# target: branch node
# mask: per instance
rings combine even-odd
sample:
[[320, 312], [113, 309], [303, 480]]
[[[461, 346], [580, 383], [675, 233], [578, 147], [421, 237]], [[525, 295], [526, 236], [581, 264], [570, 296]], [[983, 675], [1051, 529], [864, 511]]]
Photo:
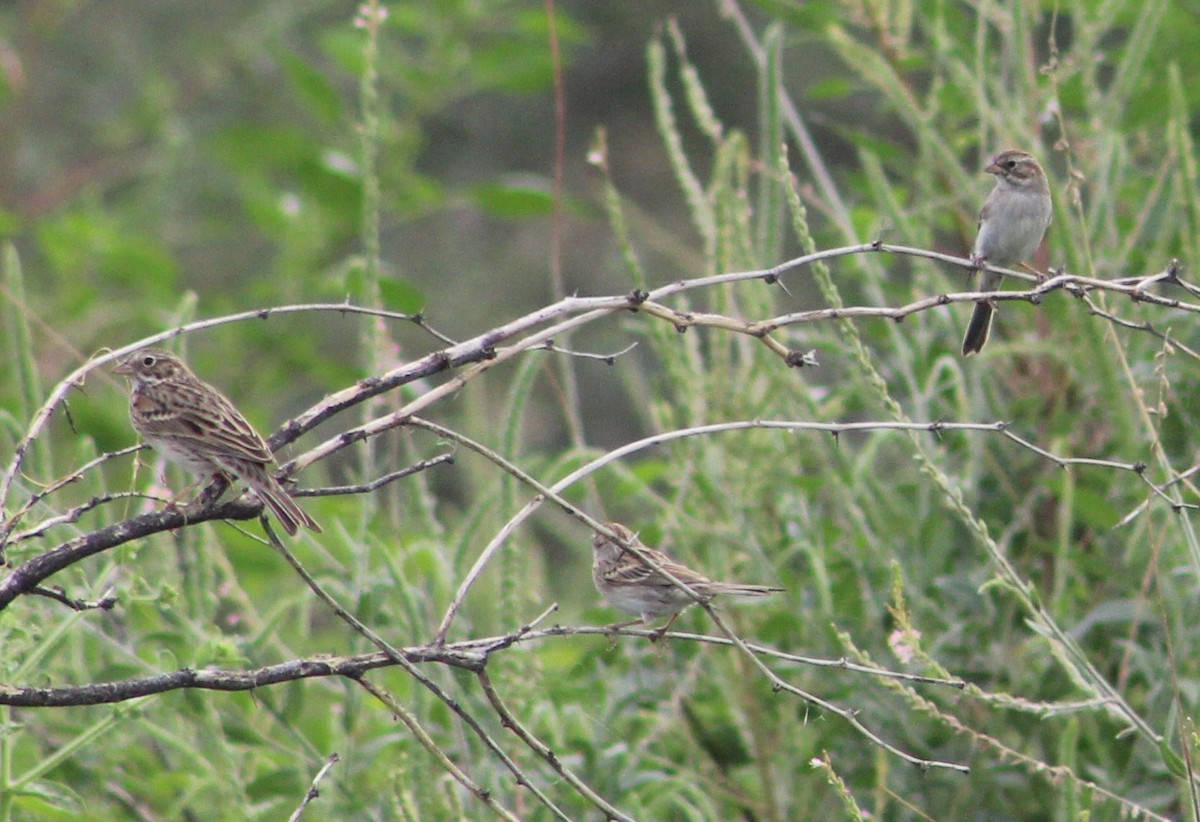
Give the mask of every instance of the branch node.
[[806, 366], [813, 367], [819, 366], [814, 348], [805, 353], [793, 351], [789, 351], [785, 357], [785, 363], [788, 367], [797, 368], [801, 368]]

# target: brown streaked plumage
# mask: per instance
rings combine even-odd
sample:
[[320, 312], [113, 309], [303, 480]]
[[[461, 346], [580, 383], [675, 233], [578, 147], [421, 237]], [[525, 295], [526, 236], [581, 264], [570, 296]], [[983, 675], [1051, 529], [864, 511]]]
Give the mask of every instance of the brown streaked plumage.
[[321, 528], [292, 498], [268, 470], [274, 460], [267, 444], [224, 394], [195, 375], [182, 360], [166, 351], [148, 347], [126, 357], [114, 370], [131, 379], [130, 414], [132, 425], [139, 435], [169, 460], [178, 463], [201, 478], [218, 474], [229, 475], [246, 483], [259, 497], [290, 536], [296, 534], [300, 524], [319, 534]]
[[784, 590], [778, 587], [714, 581], [672, 559], [664, 553], [644, 545], [633, 531], [619, 523], [608, 523], [607, 527], [621, 536], [621, 543], [599, 532], [593, 538], [594, 555], [593, 578], [598, 590], [610, 605], [640, 618], [643, 623], [649, 624], [652, 620], [670, 615], [672, 619], [696, 601], [661, 572], [649, 566], [629, 550], [622, 543], [633, 545], [673, 577], [687, 586], [705, 602], [718, 594], [744, 598], [756, 598]]

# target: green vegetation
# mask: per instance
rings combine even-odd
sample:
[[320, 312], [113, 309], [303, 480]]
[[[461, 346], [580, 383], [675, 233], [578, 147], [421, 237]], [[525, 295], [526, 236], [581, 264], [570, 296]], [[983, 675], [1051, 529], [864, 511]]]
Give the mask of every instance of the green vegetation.
[[[1199, 818], [1192, 699], [1200, 689], [1196, 464], [1200, 217], [1194, 98], [1200, 62], [1194, 10], [1165, 0], [1063, 3], [785, 2], [689, 4], [672, 20], [645, 4], [563, 4], [549, 23], [545, 3], [414, 2], [335, 9], [271, 0], [220, 7], [119, 3], [90, 6], [56, 1], [0, 9], [0, 264], [0, 707], [0, 819], [287, 819], [316, 787], [304, 816], [336, 819], [1052, 819]], [[105, 361], [76, 386], [61, 382], [91, 358], [192, 323], [168, 342], [301, 465], [299, 488], [344, 490], [300, 499], [325, 530], [283, 542], [324, 600], [269, 542], [244, 497], [216, 518], [163, 509], [190, 480], [135, 443], [122, 384]], [[1026, 148], [1046, 167], [1055, 203], [1040, 286], [1010, 276], [988, 347], [970, 359], [957, 353], [972, 302], [967, 267], [908, 248], [960, 258], [970, 246], [991, 153]], [[624, 617], [602, 604], [590, 581], [590, 530], [579, 516], [628, 524], [647, 542], [714, 578], [785, 586], [770, 601], [685, 611], [668, 640], [593, 630]], [[556, 72], [566, 104], [562, 192], [554, 187]], [[424, 460], [439, 462], [370, 490], [346, 491]], [[63, 567], [24, 583], [58, 556]]]

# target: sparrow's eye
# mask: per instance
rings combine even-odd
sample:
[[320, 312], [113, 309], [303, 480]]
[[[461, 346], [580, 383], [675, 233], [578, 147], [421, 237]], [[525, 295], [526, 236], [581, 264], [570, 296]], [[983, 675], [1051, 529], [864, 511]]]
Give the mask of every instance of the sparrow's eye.
[[156, 362], [155, 356], [151, 355], [147, 355], [143, 357], [142, 362], [143, 367], [148, 368], [153, 366]]
[[1017, 165], [1017, 161], [1013, 159], [1010, 159], [1005, 163], [1005, 167], [1009, 170], [1013, 170]]

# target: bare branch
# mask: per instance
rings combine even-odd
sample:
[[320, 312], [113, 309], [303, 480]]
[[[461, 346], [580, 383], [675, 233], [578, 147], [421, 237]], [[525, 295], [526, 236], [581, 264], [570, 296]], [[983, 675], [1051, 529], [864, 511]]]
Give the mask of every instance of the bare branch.
[[[391, 710], [393, 714], [403, 722], [422, 745], [447, 772], [482, 803], [502, 818], [516, 822], [520, 822], [519, 818], [510, 811], [499, 804], [488, 790], [475, 782], [443, 751], [421, 725], [415, 716], [384, 690], [363, 679], [358, 679], [358, 684]], [[457, 703], [452, 703], [451, 708], [457, 707]], [[491, 739], [484, 734], [485, 741]], [[463, 711], [459, 708], [460, 717]]]
[[476, 676], [489, 702], [500, 718], [502, 724], [519, 738], [582, 796], [606, 814], [606, 819], [624, 822], [634, 822], [633, 818], [623, 813], [597, 793], [567, 767], [557, 755], [543, 742], [535, 736], [511, 713], [501, 699], [485, 669], [476, 672]]
[[340, 761], [338, 754], [334, 753], [327, 758], [326, 764], [315, 775], [305, 796], [301, 803], [289, 818], [289, 822], [298, 822], [308, 804], [319, 797], [318, 785], [331, 768]]
[[[568, 487], [605, 466], [637, 452], [681, 439], [751, 429], [765, 429], [826, 432], [838, 436], [852, 432], [885, 431], [926, 431], [937, 434], [946, 431], [982, 431], [1008, 434], [1006, 423], [956, 423], [944, 422], [922, 423], [902, 423], [887, 421], [855, 423], [827, 423], [760, 420], [745, 420], [677, 430], [654, 435], [632, 442], [592, 460], [548, 488], [533, 479], [529, 483], [539, 494], [508, 521], [485, 547], [459, 587], [439, 626], [437, 639], [444, 642], [457, 612], [470, 589], [511, 533], [549, 498], [594, 530], [602, 530], [602, 525], [563, 499], [561, 495]], [[1073, 459], [1058, 457], [1033, 446], [1017, 436], [1009, 436], [1014, 442], [1062, 465], [1085, 464], [1119, 468], [1137, 472], [1138, 464]], [[511, 471], [517, 478], [525, 481], [525, 472]], [[497, 463], [509, 471], [505, 462], [496, 456]]]
[[[392, 654], [402, 657], [406, 665], [438, 664], [475, 673], [484, 670], [491, 655], [519, 645], [578, 636], [622, 636], [645, 639], [656, 639], [661, 633], [649, 628], [623, 628], [618, 630], [605, 626], [554, 626], [538, 630], [526, 625], [509, 633], [442, 645], [431, 643], [351, 656], [323, 655], [297, 659], [242, 671], [211, 668], [200, 670], [189, 669], [95, 684], [58, 687], [24, 687], [0, 684], [0, 706], [42, 708], [110, 704], [183, 689], [241, 692], [312, 678], [339, 677], [358, 681], [370, 671], [402, 665]], [[785, 652], [760, 643], [745, 643], [754, 654], [778, 661], [961, 690], [966, 684], [959, 679], [943, 679], [860, 664], [844, 658], [824, 659]], [[735, 646], [729, 637], [669, 630], [664, 637], [678, 642], [694, 642], [717, 646]]]
[[[524, 786], [560, 818], [569, 819], [529, 779], [517, 763], [513, 761], [486, 731], [478, 720], [436, 683], [417, 669], [404, 653], [390, 644], [347, 611], [317, 582], [267, 525], [267, 532], [274, 547], [300, 576], [314, 593], [354, 630], [380, 649], [389, 661], [399, 666], [450, 709], [515, 776], [519, 784]], [[359, 684], [403, 717], [407, 715], [391, 695], [359, 676], [355, 678]], [[461, 771], [454, 767], [445, 753], [435, 747], [431, 739], [426, 747], [443, 761], [443, 765], [463, 784], [472, 790]], [[462, 665], [475, 672], [482, 671], [487, 659], [486, 654], [478, 654], [478, 661]], [[485, 791], [476, 795], [495, 810], [499, 809]]]

